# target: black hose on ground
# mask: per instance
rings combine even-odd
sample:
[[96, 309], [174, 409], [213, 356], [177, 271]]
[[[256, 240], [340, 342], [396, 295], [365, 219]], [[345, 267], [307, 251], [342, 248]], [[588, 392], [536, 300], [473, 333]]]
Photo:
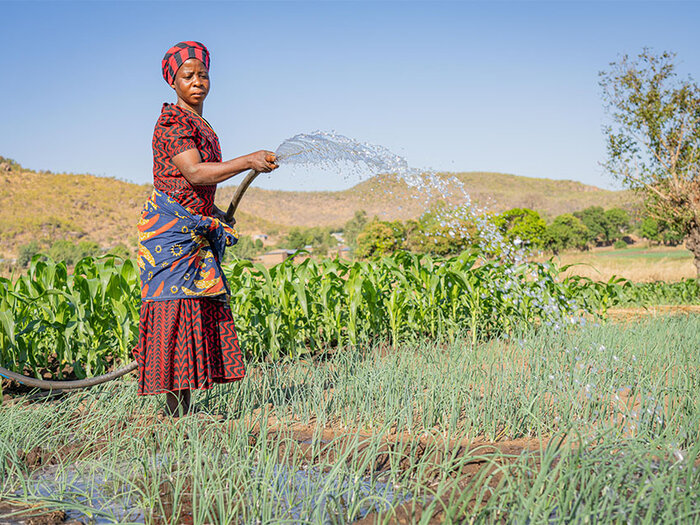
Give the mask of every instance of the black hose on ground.
[[49, 380], [44, 380], [31, 377], [16, 373], [0, 367], [0, 376], [16, 381], [24, 385], [45, 390], [71, 390], [91, 387], [116, 379], [138, 368], [137, 362], [133, 362], [128, 365], [103, 375], [79, 380], [67, 380], [63, 381]]

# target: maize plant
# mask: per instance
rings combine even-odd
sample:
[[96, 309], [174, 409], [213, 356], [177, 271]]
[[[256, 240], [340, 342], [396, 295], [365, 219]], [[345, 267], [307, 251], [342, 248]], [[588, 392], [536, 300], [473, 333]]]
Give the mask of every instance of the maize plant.
[[[447, 259], [402, 252], [373, 261], [307, 260], [298, 265], [289, 260], [270, 268], [244, 260], [236, 260], [224, 267], [232, 291], [231, 306], [242, 346], [249, 359], [282, 359], [317, 352], [332, 346], [361, 345], [378, 339], [393, 344], [424, 338], [449, 341], [465, 336], [472, 344], [531, 325], [560, 323], [571, 314], [623, 304], [700, 302], [700, 286], [695, 282], [635, 284], [616, 278], [604, 283], [577, 278], [558, 281], [559, 268], [541, 263], [505, 264], [480, 261], [476, 253], [467, 252]], [[0, 278], [0, 366], [36, 375], [49, 367], [59, 377], [66, 364], [80, 377], [101, 373], [118, 361], [127, 361], [137, 341], [140, 299], [138, 273], [133, 263], [111, 257], [81, 260], [70, 273], [65, 264], [36, 255], [26, 274], [15, 281]]]
[[57, 262], [36, 255], [31, 261], [28, 272], [13, 283], [6, 279], [0, 279], [0, 366], [16, 371], [38, 375], [40, 369], [50, 368], [62, 370], [66, 364], [73, 368], [78, 378], [103, 372], [116, 360], [127, 361], [138, 334], [139, 304], [140, 299], [138, 273], [132, 261], [116, 261], [112, 256], [99, 259], [85, 258], [78, 262], [70, 275], [64, 262]]

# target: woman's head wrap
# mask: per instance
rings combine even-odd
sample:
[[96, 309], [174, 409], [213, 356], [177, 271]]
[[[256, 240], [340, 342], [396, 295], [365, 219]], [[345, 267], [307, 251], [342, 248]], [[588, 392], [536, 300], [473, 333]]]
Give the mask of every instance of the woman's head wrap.
[[172, 85], [176, 74], [181, 65], [188, 59], [193, 58], [200, 60], [209, 71], [210, 62], [209, 53], [206, 47], [201, 43], [194, 41], [185, 41], [177, 44], [170, 48], [166, 53], [162, 61], [162, 70], [163, 76], [168, 85]]

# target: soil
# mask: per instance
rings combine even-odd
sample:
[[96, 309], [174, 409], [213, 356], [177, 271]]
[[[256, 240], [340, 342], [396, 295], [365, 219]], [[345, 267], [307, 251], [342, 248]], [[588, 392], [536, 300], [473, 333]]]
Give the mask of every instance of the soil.
[[54, 525], [58, 524], [69, 525], [83, 525], [83, 522], [75, 520], [68, 520], [66, 513], [60, 510], [49, 510], [38, 505], [32, 505], [22, 504], [0, 499], [0, 525]]
[[[438, 468], [447, 449], [454, 459], [462, 458], [460, 469], [449, 473], [453, 484], [452, 491], [462, 491], [481, 476], [488, 475], [488, 485], [495, 489], [501, 479], [498, 467], [512, 462], [527, 453], [535, 468], [539, 468], [539, 451], [548, 444], [548, 438], [498, 439], [494, 442], [481, 438], [454, 440], [447, 444], [441, 436], [425, 433], [419, 436], [406, 433], [388, 433], [383, 437], [378, 451], [368, 449], [371, 432], [345, 428], [328, 428], [318, 429], [316, 424], [291, 424], [274, 419], [267, 420], [266, 428], [267, 438], [280, 440], [279, 460], [283, 465], [291, 456], [302, 457], [308, 465], [335, 463], [341, 455], [347, 462], [362, 463], [363, 454], [372, 454], [370, 465], [363, 474], [367, 476], [379, 475], [390, 469], [389, 458], [400, 458], [399, 469], [404, 472], [411, 471], [411, 457], [428, 457], [428, 465], [435, 465], [434, 472], [428, 471], [436, 479], [441, 473]], [[106, 441], [73, 443], [53, 450], [45, 450], [40, 447], [18, 453], [19, 459], [31, 470], [51, 465], [98, 457], [107, 445]], [[67, 514], [60, 510], [50, 510], [40, 505], [26, 505], [0, 499], [0, 525], [8, 524], [49, 525], [63, 523], [77, 525], [78, 521], [66, 521]], [[652, 308], [623, 308], [609, 310], [609, 318], [614, 322], [629, 322], [645, 317], [665, 314], [688, 315], [700, 313], [700, 306], [661, 306]], [[433, 506], [430, 517], [423, 516], [428, 510], [416, 499], [399, 506], [389, 521], [393, 523], [412, 523], [424, 519], [429, 523], [442, 523], [446, 518], [440, 504]], [[192, 518], [191, 499], [184, 497], [177, 509], [173, 509], [169, 487], [163, 485], [161, 492], [163, 514], [148, 517], [155, 523], [171, 522], [177, 512], [177, 523], [190, 523]], [[159, 424], [177, 424], [177, 419], [160, 416], [135, 415], [128, 421], [121, 421], [117, 424], [144, 436], [157, 433]], [[188, 417], [198, 417], [215, 432], [217, 428], [224, 432], [227, 426], [247, 425], [259, 419], [253, 413], [248, 421], [221, 418], [202, 412]], [[32, 397], [25, 394], [32, 390], [17, 384], [8, 386], [4, 380], [5, 395], [3, 402], [31, 405]], [[390, 517], [372, 513], [356, 523], [364, 525], [385, 521]], [[250, 426], [249, 443], [253, 447], [260, 437], [261, 429], [258, 424]], [[467, 504], [466, 511], [485, 502], [472, 501]], [[45, 399], [46, 394], [34, 391], [35, 398]], [[628, 402], [625, 391], [620, 394], [621, 402]], [[351, 454], [345, 452], [349, 449], [356, 450]], [[80, 410], [90, 410], [89, 405]]]
[[660, 306], [625, 308], [610, 308], [607, 313], [610, 320], [614, 322], [629, 322], [636, 321], [648, 317], [656, 317], [662, 315], [683, 315], [687, 316], [695, 314], [700, 314], [700, 305], [658, 305]]
[[[327, 428], [318, 430], [314, 424], [304, 424], [288, 425], [272, 420], [267, 423], [267, 440], [279, 442], [279, 463], [285, 465], [290, 457], [303, 458], [302, 463], [309, 465], [335, 463], [343, 457], [347, 463], [363, 463], [363, 454], [372, 454], [372, 461], [367, 462], [369, 466], [362, 474], [366, 476], [378, 476], [390, 469], [390, 458], [394, 461], [399, 458], [399, 470], [410, 475], [412, 457], [424, 459], [428, 454], [428, 477], [436, 481], [443, 473], [439, 466], [443, 463], [446, 449], [454, 461], [472, 456], [473, 460], [461, 461], [461, 467], [449, 473], [453, 487], [446, 492], [461, 492], [480, 476], [488, 475], [488, 485], [495, 490], [502, 477], [498, 467], [516, 461], [523, 453], [532, 458], [533, 467], [538, 469], [540, 449], [548, 444], [548, 439], [528, 438], [492, 442], [480, 439], [452, 440], [447, 444], [441, 436], [426, 433], [420, 436], [403, 433], [389, 433], [383, 439], [378, 450], [369, 450], [370, 434], [349, 429]], [[148, 519], [159, 525], [175, 521], [182, 524], [192, 523], [192, 502], [187, 489], [190, 480], [185, 480], [184, 494], [180, 492], [179, 508], [174, 509], [171, 484], [164, 482], [160, 489], [161, 504], [157, 506], [163, 513], [151, 514]], [[424, 518], [423, 514], [428, 511], [415, 499], [399, 506], [395, 515], [391, 518], [390, 523], [413, 523]], [[441, 508], [448, 506], [446, 500], [444, 505], [435, 506], [427, 523], [435, 524], [445, 522], [445, 517]], [[386, 520], [387, 516], [371, 513], [356, 523], [366, 525]], [[254, 446], [260, 434], [260, 428], [252, 428], [249, 439], [250, 446]], [[224, 431], [226, 425], [238, 425], [241, 421], [216, 422], [209, 420]], [[486, 502], [469, 501], [465, 511]]]

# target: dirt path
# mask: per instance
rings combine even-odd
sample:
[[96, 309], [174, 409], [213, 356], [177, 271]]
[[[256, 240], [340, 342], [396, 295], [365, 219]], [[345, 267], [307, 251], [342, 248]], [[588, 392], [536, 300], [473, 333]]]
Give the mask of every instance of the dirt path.
[[667, 315], [684, 315], [686, 316], [700, 314], [700, 305], [660, 305], [649, 307], [617, 308], [612, 308], [608, 310], [608, 317], [611, 321], [618, 322], [630, 322], [639, 320], [650, 317], [657, 317]]

